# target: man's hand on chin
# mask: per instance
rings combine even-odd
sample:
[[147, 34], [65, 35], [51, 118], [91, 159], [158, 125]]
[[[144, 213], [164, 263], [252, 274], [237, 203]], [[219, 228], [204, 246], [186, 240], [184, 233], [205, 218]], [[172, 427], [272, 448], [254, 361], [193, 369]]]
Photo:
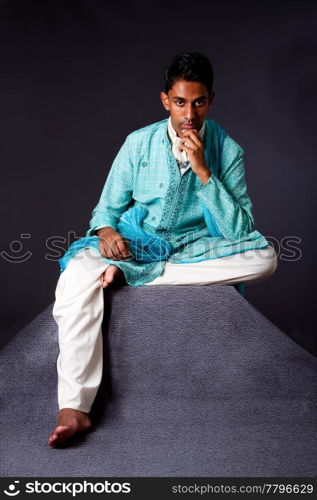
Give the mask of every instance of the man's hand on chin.
[[200, 179], [203, 185], [207, 182], [211, 175], [211, 173], [207, 165], [204, 152], [204, 145], [202, 140], [197, 131], [198, 130], [192, 129], [194, 130], [183, 130], [181, 138], [182, 142], [182, 146], [180, 149], [187, 152], [191, 167], [194, 172]]

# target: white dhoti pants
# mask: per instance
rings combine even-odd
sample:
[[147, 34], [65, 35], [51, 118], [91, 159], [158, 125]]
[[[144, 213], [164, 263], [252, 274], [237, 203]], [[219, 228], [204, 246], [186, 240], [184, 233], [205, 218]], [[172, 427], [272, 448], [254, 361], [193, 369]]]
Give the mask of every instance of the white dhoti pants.
[[[108, 266], [105, 260], [96, 249], [86, 248], [71, 259], [66, 268], [60, 276], [56, 288], [56, 299], [53, 310], [53, 316], [58, 326], [59, 347], [60, 351], [57, 361], [58, 385], [58, 401], [59, 409], [66, 408], [71, 408], [89, 413], [101, 381], [103, 365], [102, 333], [101, 328], [104, 310], [104, 289], [101, 283], [101, 276]], [[252, 250], [228, 256], [195, 263], [183, 264], [166, 263], [164, 273], [145, 285], [207, 285], [218, 284], [229, 285], [259, 282], [270, 276], [275, 270], [277, 266], [277, 256], [274, 247], [270, 246], [264, 249]]]

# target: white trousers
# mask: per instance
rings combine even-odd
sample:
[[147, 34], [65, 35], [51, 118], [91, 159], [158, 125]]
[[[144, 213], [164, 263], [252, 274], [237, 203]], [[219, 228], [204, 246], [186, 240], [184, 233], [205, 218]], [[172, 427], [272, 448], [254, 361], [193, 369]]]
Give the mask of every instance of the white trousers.
[[[103, 365], [103, 352], [101, 327], [104, 311], [104, 289], [101, 283], [101, 276], [108, 266], [103, 258], [96, 249], [86, 248], [71, 259], [66, 268], [60, 276], [57, 285], [55, 295], [56, 299], [53, 310], [53, 316], [58, 326], [59, 354], [57, 361], [58, 385], [58, 401], [59, 409], [66, 408], [71, 408], [89, 413], [101, 381]], [[163, 274], [145, 285], [207, 285], [218, 284], [229, 285], [259, 282], [270, 276], [275, 270], [277, 266], [277, 256], [273, 247], [269, 245], [266, 249], [251, 250], [237, 254], [210, 260], [187, 264], [176, 264], [167, 262]]]

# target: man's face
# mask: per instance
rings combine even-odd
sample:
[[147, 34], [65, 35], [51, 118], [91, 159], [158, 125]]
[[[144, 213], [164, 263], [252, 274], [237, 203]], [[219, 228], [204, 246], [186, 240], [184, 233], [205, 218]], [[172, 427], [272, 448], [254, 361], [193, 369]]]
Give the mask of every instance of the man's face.
[[182, 130], [189, 130], [194, 129], [199, 131], [203, 124], [214, 96], [214, 93], [209, 93], [206, 86], [202, 83], [193, 81], [186, 81], [182, 79], [178, 79], [174, 84], [167, 94], [164, 92], [159, 93], [164, 108], [170, 112], [171, 120], [173, 126], [179, 136], [182, 137]]

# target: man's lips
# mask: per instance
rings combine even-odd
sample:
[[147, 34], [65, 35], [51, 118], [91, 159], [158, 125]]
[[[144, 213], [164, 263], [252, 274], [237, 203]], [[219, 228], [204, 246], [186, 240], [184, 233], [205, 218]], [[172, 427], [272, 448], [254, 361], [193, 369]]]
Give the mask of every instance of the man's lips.
[[187, 129], [185, 130], [194, 129], [197, 128], [193, 125], [184, 124], [183, 126], [182, 124], [182, 129]]

